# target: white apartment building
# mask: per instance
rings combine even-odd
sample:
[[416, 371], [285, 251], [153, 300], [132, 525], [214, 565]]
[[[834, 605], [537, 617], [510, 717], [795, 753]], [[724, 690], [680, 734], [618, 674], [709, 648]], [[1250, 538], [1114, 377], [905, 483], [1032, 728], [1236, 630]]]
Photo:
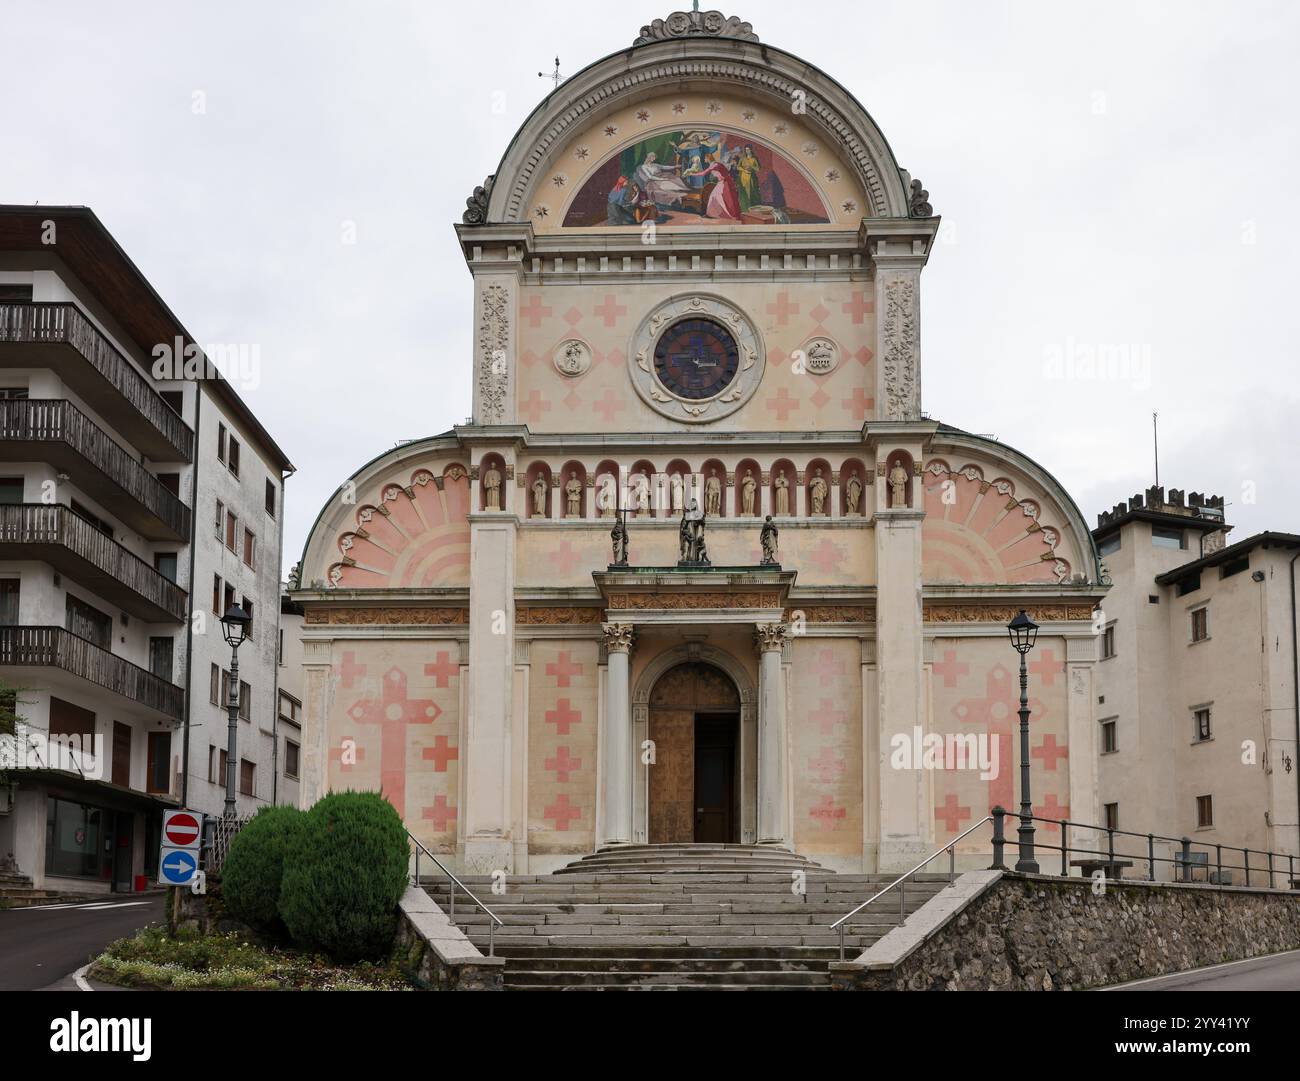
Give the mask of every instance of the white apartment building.
[[[1266, 532], [1229, 545], [1222, 498], [1155, 487], [1101, 515], [1094, 536], [1114, 584], [1105, 599], [1097, 680], [1100, 802], [1105, 823], [1115, 828], [1192, 840], [1194, 851], [1218, 858], [1217, 846], [1236, 846], [1300, 856], [1297, 820], [1300, 768], [1297, 752], [1297, 626], [1295, 581], [1300, 535]], [[1224, 855], [1224, 866], [1243, 864], [1241, 853]], [[1255, 868], [1262, 876], [1266, 861], [1256, 856]], [[1241, 884], [1244, 872], [1236, 868], [1230, 877]]]
[[[162, 809], [182, 805], [217, 816], [223, 809], [227, 727], [222, 695], [231, 658], [218, 619], [231, 603], [242, 603], [253, 615], [251, 638], [240, 647], [239, 814], [279, 798], [277, 644], [284, 481], [294, 468], [229, 382], [212, 368], [189, 334], [89, 208], [0, 206], [0, 682], [8, 691], [9, 762], [0, 761], [0, 867], [49, 890], [68, 892], [130, 891], [153, 885]], [[163, 365], [178, 349], [192, 354], [189, 370]], [[81, 741], [82, 754], [59, 753], [59, 741]]]

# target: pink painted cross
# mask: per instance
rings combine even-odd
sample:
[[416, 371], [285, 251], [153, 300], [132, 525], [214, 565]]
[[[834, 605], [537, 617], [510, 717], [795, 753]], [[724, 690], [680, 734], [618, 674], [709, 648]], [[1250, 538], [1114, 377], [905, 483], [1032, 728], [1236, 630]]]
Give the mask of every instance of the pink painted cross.
[[970, 671], [969, 664], [956, 661], [957, 653], [953, 650], [944, 650], [944, 660], [933, 664], [932, 669], [935, 674], [942, 676], [945, 687], [951, 688], [956, 686], [959, 677], [968, 675]]
[[545, 667], [545, 674], [556, 678], [556, 686], [566, 688], [571, 686], [571, 677], [582, 674], [584, 670], [584, 664], [572, 662], [570, 650], [560, 651], [555, 662], [548, 662]]
[[868, 299], [866, 293], [859, 291], [854, 291], [851, 300], [842, 303], [842, 309], [845, 314], [851, 315], [853, 324], [863, 324], [865, 314], [874, 313], [874, 300]]
[[366, 665], [356, 663], [356, 655], [353, 650], [344, 651], [340, 672], [342, 687], [349, 688], [353, 686], [356, 678], [364, 676], [366, 671]]
[[790, 413], [800, 408], [800, 402], [796, 399], [791, 398], [787, 388], [782, 387], [774, 397], [768, 399], [765, 404], [767, 408], [776, 412], [780, 422], [786, 422]]
[[423, 820], [431, 820], [436, 831], [441, 832], [446, 831], [450, 823], [457, 819], [457, 811], [455, 807], [448, 806], [446, 795], [436, 795], [433, 806], [422, 808], [421, 816]]
[[627, 308], [617, 303], [617, 298], [613, 295], [607, 295], [602, 304], [593, 308], [593, 314], [602, 318], [606, 327], [611, 327], [615, 326], [619, 317], [627, 314]]
[[808, 719], [818, 722], [822, 735], [832, 736], [835, 725], [848, 725], [848, 712], [834, 709], [833, 699], [823, 698], [820, 701], [820, 709], [810, 714]]
[[788, 292], [783, 291], [778, 295], [775, 303], [767, 305], [767, 313], [775, 317], [778, 327], [787, 325], [791, 316], [799, 314], [801, 307], [797, 304], [792, 304]]
[[836, 661], [834, 649], [823, 649], [818, 651], [818, 660], [812, 667], [812, 671], [818, 675], [820, 685], [824, 686], [843, 675], [845, 669], [843, 663]]
[[544, 807], [544, 819], [555, 821], [555, 830], [560, 831], [568, 831], [568, 822], [582, 819], [582, 810], [578, 807], [571, 805], [567, 794], [561, 794], [556, 797], [556, 801], [548, 807]]
[[431, 699], [409, 699], [407, 691], [407, 676], [394, 666], [384, 676], [380, 699], [360, 699], [346, 711], [354, 723], [379, 726], [381, 734], [380, 765], [380, 789], [401, 815], [405, 816], [405, 797], [407, 742], [407, 727], [416, 724], [432, 724], [443, 712]]
[[552, 403], [548, 400], [543, 398], [541, 394], [537, 389], [533, 389], [527, 399], [519, 403], [518, 409], [521, 415], [528, 421], [533, 424], [540, 422], [542, 413], [551, 411]]
[[840, 546], [827, 539], [822, 539], [819, 544], [806, 555], [807, 560], [820, 571], [824, 574], [830, 574], [841, 567], [845, 558], [845, 552]]
[[459, 674], [459, 666], [451, 662], [449, 653], [445, 651], [437, 651], [435, 663], [424, 664], [424, 675], [433, 676], [437, 687], [442, 688], [448, 688], [450, 678]]
[[544, 760], [544, 768], [555, 773], [558, 781], [563, 783], [569, 781], [571, 772], [575, 772], [581, 768], [582, 759], [571, 757], [567, 746], [557, 747], [556, 756]]
[[532, 294], [526, 305], [522, 305], [520, 311], [521, 319], [527, 319], [532, 329], [537, 329], [544, 318], [548, 318], [553, 314], [552, 308], [543, 304], [540, 297], [536, 294]]
[[[355, 768], [353, 763], [342, 761], [344, 752], [342, 745], [331, 748], [328, 756], [332, 762], [338, 762], [340, 770], [347, 772]], [[363, 747], [355, 746], [352, 755], [358, 763], [365, 759], [365, 751]], [[344, 741], [351, 740], [352, 736], [344, 737]]]
[[854, 388], [852, 394], [849, 398], [841, 399], [842, 408], [850, 412], [857, 420], [865, 420], [867, 416], [874, 408], [874, 398], [867, 396], [863, 388], [859, 386]]
[[458, 759], [458, 748], [449, 745], [448, 737], [444, 735], [438, 735], [435, 739], [435, 746], [423, 748], [422, 753], [422, 758], [427, 761], [434, 761], [434, 772], [447, 772], [447, 762]]
[[[1053, 793], [1046, 795], [1044, 805], [1034, 807], [1033, 814], [1042, 818], [1059, 821], [1069, 819], [1070, 810], [1069, 805], [1060, 805], [1057, 796]], [[1049, 832], [1059, 832], [1059, 826], [1052, 822], [1034, 822], [1035, 828]]]
[[617, 413], [626, 409], [626, 404], [612, 388], [606, 388], [602, 398], [592, 403], [591, 408], [601, 414], [605, 424], [612, 424]]
[[950, 792], [946, 797], [943, 806], [935, 808], [935, 817], [937, 821], [943, 821], [945, 830], [950, 833], [956, 833], [960, 827], [961, 821], [971, 818], [971, 811], [969, 807], [959, 806], [958, 796]]
[[1055, 676], [1064, 673], [1065, 669], [1064, 661], [1056, 660], [1053, 649], [1044, 648], [1041, 652], [1040, 658], [1028, 664], [1027, 669], [1030, 674], [1041, 675], [1044, 686], [1053, 686]]
[[1061, 758], [1068, 758], [1068, 746], [1058, 745], [1054, 735], [1049, 733], [1044, 736], [1041, 744], [1031, 750], [1031, 758], [1041, 758], [1047, 771], [1057, 771], [1057, 760]]
[[565, 539], [551, 554], [552, 561], [556, 564], [561, 577], [567, 577], [578, 563], [582, 561], [582, 557], [573, 550], [570, 540]]
[[836, 804], [833, 798], [829, 795], [821, 798], [819, 802], [809, 808], [809, 815], [822, 831], [828, 831], [835, 830], [837, 822], [843, 821], [846, 816], [846, 808]]
[[581, 711], [573, 709], [568, 698], [563, 698], [558, 701], [554, 710], [545, 711], [545, 722], [556, 724], [556, 735], [569, 735], [572, 725], [581, 723], [582, 718]]

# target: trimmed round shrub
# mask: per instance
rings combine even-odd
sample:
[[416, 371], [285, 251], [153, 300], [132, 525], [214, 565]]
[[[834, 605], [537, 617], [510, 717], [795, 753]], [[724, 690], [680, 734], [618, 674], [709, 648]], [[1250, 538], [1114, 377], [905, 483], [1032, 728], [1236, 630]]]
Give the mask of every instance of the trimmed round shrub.
[[278, 913], [285, 857], [295, 833], [302, 828], [303, 814], [295, 806], [265, 806], [233, 838], [221, 871], [221, 893], [227, 912], [253, 929], [282, 937], [286, 931]]
[[397, 905], [408, 884], [409, 845], [405, 829], [395, 809], [379, 793], [346, 791], [325, 796], [303, 815], [302, 828], [296, 831], [286, 858], [278, 911], [294, 942], [303, 948], [324, 952], [342, 962], [383, 959], [391, 952], [397, 925]]

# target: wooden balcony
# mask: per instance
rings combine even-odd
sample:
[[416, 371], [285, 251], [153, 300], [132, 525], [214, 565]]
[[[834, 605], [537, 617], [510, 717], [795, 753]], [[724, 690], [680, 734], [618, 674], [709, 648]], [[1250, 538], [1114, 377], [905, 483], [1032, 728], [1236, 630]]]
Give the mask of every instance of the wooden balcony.
[[25, 399], [0, 401], [0, 461], [43, 461], [55, 466], [83, 490], [92, 494], [124, 522], [149, 539], [189, 542], [191, 525], [191, 509], [74, 405], [64, 400]]
[[43, 561], [128, 613], [144, 621], [185, 623], [187, 606], [187, 592], [64, 505], [24, 504], [0, 506], [0, 559], [29, 559]]
[[150, 459], [161, 462], [193, 461], [194, 431], [162, 400], [151, 383], [94, 325], [73, 303], [19, 303], [0, 305], [0, 368], [49, 368], [96, 409], [104, 419]]
[[[60, 627], [54, 626], [0, 626], [0, 666], [33, 668], [52, 667], [82, 679], [175, 721], [183, 718], [184, 689]], [[14, 677], [14, 682], [22, 683], [21, 677]]]

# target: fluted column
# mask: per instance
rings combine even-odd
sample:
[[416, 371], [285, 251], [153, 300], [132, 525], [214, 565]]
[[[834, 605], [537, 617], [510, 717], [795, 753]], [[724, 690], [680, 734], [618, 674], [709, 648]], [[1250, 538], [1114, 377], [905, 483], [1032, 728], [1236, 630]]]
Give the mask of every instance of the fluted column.
[[630, 704], [630, 653], [635, 631], [631, 624], [602, 624], [608, 654], [604, 767], [605, 804], [602, 819], [604, 827], [602, 845], [630, 843], [632, 815], [632, 738]]
[[782, 652], [787, 630], [785, 623], [759, 624], [756, 629], [756, 643], [760, 653], [758, 777], [758, 843], [785, 845], [789, 843], [787, 824], [785, 785], [786, 767], [786, 693]]

